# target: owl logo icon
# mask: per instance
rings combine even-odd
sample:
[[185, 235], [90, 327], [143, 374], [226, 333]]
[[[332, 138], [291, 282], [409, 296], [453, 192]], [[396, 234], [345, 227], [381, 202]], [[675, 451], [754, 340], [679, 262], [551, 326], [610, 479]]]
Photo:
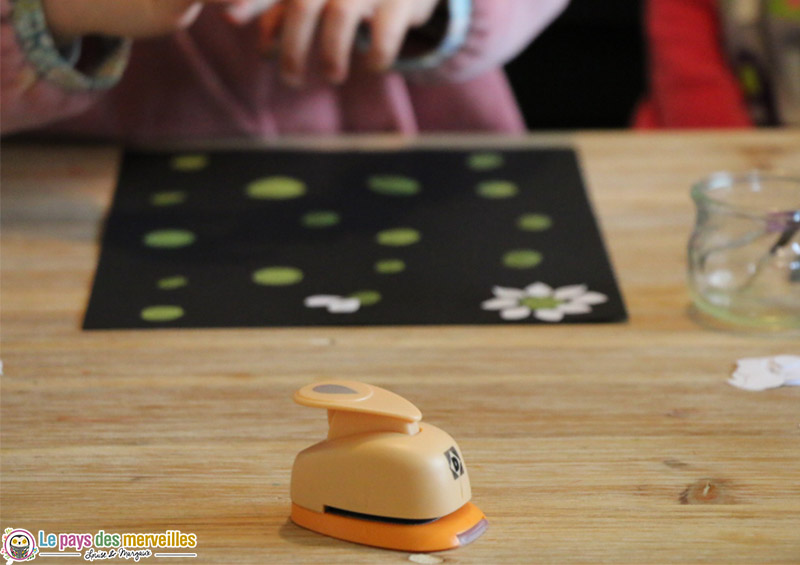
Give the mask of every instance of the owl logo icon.
[[34, 536], [30, 532], [24, 529], [6, 528], [2, 538], [2, 550], [0, 553], [6, 561], [7, 565], [17, 562], [22, 562], [34, 559], [39, 551]]
[[448, 462], [448, 464], [454, 480], [460, 478], [464, 473], [464, 466], [460, 456], [455, 447], [452, 447], [444, 454]]

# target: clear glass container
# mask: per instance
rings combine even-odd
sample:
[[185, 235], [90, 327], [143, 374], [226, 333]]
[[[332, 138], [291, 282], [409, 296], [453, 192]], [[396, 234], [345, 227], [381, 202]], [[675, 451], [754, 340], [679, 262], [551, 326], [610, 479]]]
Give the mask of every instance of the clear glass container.
[[739, 175], [718, 173], [694, 185], [692, 194], [697, 210], [696, 224], [689, 243], [689, 285], [697, 314], [702, 322], [726, 328], [771, 331], [800, 331], [800, 179], [758, 172]]

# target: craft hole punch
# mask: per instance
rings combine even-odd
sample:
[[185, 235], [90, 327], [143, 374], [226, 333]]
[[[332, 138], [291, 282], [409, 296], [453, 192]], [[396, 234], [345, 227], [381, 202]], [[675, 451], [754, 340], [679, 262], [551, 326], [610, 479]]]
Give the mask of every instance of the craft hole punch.
[[298, 453], [293, 466], [291, 480], [291, 520], [301, 527], [332, 537], [370, 546], [412, 552], [441, 551], [465, 545], [478, 538], [489, 527], [485, 515], [472, 503], [469, 476], [459, 447], [450, 435], [435, 426], [421, 422], [422, 415], [418, 408], [405, 399], [387, 390], [359, 382], [334, 380], [309, 384], [295, 392], [294, 399], [300, 405], [327, 409], [329, 426], [328, 438]]

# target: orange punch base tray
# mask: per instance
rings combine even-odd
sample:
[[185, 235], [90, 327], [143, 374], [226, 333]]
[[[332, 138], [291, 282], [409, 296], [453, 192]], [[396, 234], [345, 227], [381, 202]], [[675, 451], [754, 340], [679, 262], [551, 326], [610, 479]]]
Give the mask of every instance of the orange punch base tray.
[[332, 537], [365, 545], [410, 552], [426, 552], [441, 551], [465, 545], [478, 538], [488, 528], [488, 523], [482, 511], [472, 503], [467, 503], [453, 513], [433, 521], [419, 524], [403, 524], [361, 519], [339, 514], [314, 512], [292, 503], [291, 520], [301, 527]]

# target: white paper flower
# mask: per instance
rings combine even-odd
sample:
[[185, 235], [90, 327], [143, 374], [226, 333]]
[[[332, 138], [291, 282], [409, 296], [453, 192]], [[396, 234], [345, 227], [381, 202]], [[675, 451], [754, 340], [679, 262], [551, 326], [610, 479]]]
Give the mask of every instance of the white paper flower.
[[586, 285], [571, 285], [554, 289], [543, 282], [536, 282], [523, 289], [509, 288], [497, 286], [493, 289], [494, 297], [482, 303], [482, 309], [499, 311], [502, 319], [511, 321], [524, 319], [531, 316], [545, 322], [559, 322], [567, 315], [585, 314], [592, 312], [592, 306], [604, 303], [608, 300], [607, 296], [599, 292], [589, 291]]
[[738, 388], [753, 391], [760, 391], [783, 386], [800, 386], [800, 357], [791, 355], [781, 355], [773, 357], [744, 358], [737, 361], [737, 368], [727, 383]]
[[346, 314], [353, 313], [359, 310], [361, 306], [361, 302], [358, 298], [350, 297], [346, 297], [335, 295], [314, 295], [306, 298], [304, 302], [305, 306], [309, 308], [326, 308], [330, 314]]

